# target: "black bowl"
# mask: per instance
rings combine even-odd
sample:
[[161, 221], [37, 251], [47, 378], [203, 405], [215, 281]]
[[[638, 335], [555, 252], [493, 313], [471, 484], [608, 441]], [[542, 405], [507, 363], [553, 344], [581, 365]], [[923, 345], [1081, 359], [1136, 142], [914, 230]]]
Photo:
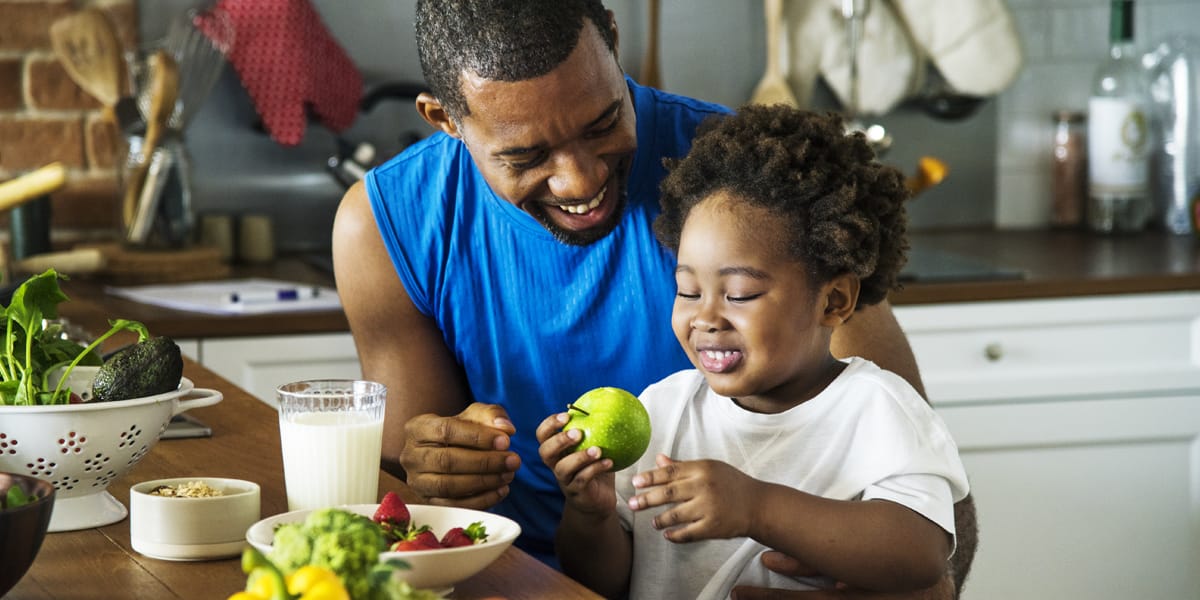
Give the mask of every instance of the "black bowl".
[[54, 503], [55, 489], [51, 483], [31, 476], [0, 472], [0, 495], [6, 495], [11, 487], [18, 486], [25, 492], [38, 498], [34, 502], [15, 508], [0, 510], [0, 597], [4, 596], [22, 578], [33, 562], [40, 549], [50, 521]]

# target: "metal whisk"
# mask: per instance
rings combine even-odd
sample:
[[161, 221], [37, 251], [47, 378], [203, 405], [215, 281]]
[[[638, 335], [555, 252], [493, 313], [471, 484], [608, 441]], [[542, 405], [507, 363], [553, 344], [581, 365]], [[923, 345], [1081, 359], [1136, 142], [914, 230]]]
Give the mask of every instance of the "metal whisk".
[[219, 77], [234, 43], [235, 33], [232, 21], [226, 12], [215, 9], [190, 10], [181, 18], [174, 21], [160, 46], [171, 54], [179, 67], [180, 81], [180, 93], [174, 109], [167, 122], [170, 129], [179, 132], [183, 131], [206, 98]]

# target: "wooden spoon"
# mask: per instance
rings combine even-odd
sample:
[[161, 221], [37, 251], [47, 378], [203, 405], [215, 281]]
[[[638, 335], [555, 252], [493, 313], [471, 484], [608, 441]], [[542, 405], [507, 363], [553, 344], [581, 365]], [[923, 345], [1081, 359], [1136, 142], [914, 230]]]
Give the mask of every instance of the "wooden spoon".
[[659, 0], [648, 0], [648, 35], [646, 49], [641, 67], [639, 80], [642, 85], [650, 87], [661, 88], [662, 81], [659, 64], [659, 46], [658, 37], [660, 6]]
[[784, 51], [781, 34], [782, 28], [781, 22], [783, 9], [782, 0], [764, 0], [764, 10], [766, 22], [766, 71], [753, 93], [750, 102], [760, 104], [784, 104], [795, 107], [800, 106], [785, 77], [779, 57]]
[[90, 7], [54, 21], [49, 30], [53, 50], [72, 80], [111, 111], [121, 97], [125, 78], [125, 68], [121, 45], [114, 28], [106, 15], [98, 8]]
[[164, 49], [159, 49], [149, 57], [148, 66], [150, 75], [149, 88], [150, 101], [147, 117], [146, 132], [141, 149], [141, 159], [138, 165], [131, 173], [126, 183], [122, 214], [126, 228], [132, 224], [138, 209], [139, 197], [155, 150], [160, 144], [167, 122], [175, 106], [179, 90], [179, 75], [177, 66], [173, 58]]

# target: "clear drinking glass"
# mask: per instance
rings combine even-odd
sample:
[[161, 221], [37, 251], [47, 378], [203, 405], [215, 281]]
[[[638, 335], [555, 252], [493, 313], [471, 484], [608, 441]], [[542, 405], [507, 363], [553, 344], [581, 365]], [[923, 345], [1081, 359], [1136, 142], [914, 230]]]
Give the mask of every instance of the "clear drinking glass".
[[377, 499], [386, 387], [378, 382], [356, 380], [311, 380], [283, 384], [276, 389], [279, 406], [279, 419], [286, 489], [289, 510], [315, 509], [350, 504], [374, 504]]

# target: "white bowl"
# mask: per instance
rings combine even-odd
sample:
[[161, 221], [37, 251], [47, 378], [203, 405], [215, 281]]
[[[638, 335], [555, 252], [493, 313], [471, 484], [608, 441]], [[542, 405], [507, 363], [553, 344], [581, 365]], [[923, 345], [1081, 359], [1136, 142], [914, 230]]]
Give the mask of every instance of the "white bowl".
[[[520, 526], [509, 518], [486, 512], [462, 508], [409, 504], [413, 524], [428, 525], [439, 538], [448, 530], [456, 526], [465, 527], [476, 521], [482, 521], [488, 534], [487, 541], [470, 546], [406, 552], [384, 552], [380, 554], [380, 560], [401, 559], [411, 565], [409, 570], [400, 569], [396, 575], [414, 587], [435, 589], [449, 587], [480, 572], [500, 556], [515, 540], [521, 532]], [[265, 554], [270, 555], [275, 527], [283, 524], [303, 521], [313, 510], [300, 510], [273, 516], [256, 523], [246, 531], [246, 541]], [[378, 504], [360, 504], [337, 507], [345, 510], [371, 517], [377, 509]]]
[[[123, 520], [129, 511], [107, 491], [109, 484], [126, 473], [149, 452], [172, 417], [187, 410], [219, 403], [223, 396], [219, 391], [196, 387], [184, 376], [177, 390], [148, 397], [110, 402], [38, 406], [0, 406], [0, 471], [29, 475], [50, 481], [56, 489], [55, 507], [49, 527], [51, 533], [104, 526]], [[89, 390], [99, 367], [76, 367], [66, 380], [73, 390]]]
[[[144, 555], [165, 560], [204, 560], [239, 556], [246, 545], [245, 531], [261, 517], [259, 484], [243, 480], [207, 477], [183, 477], [148, 481], [130, 487], [130, 536], [133, 549]], [[175, 487], [190, 482], [201, 482], [222, 492], [221, 496], [199, 497], [177, 497], [154, 495], [152, 491], [161, 486]]]

